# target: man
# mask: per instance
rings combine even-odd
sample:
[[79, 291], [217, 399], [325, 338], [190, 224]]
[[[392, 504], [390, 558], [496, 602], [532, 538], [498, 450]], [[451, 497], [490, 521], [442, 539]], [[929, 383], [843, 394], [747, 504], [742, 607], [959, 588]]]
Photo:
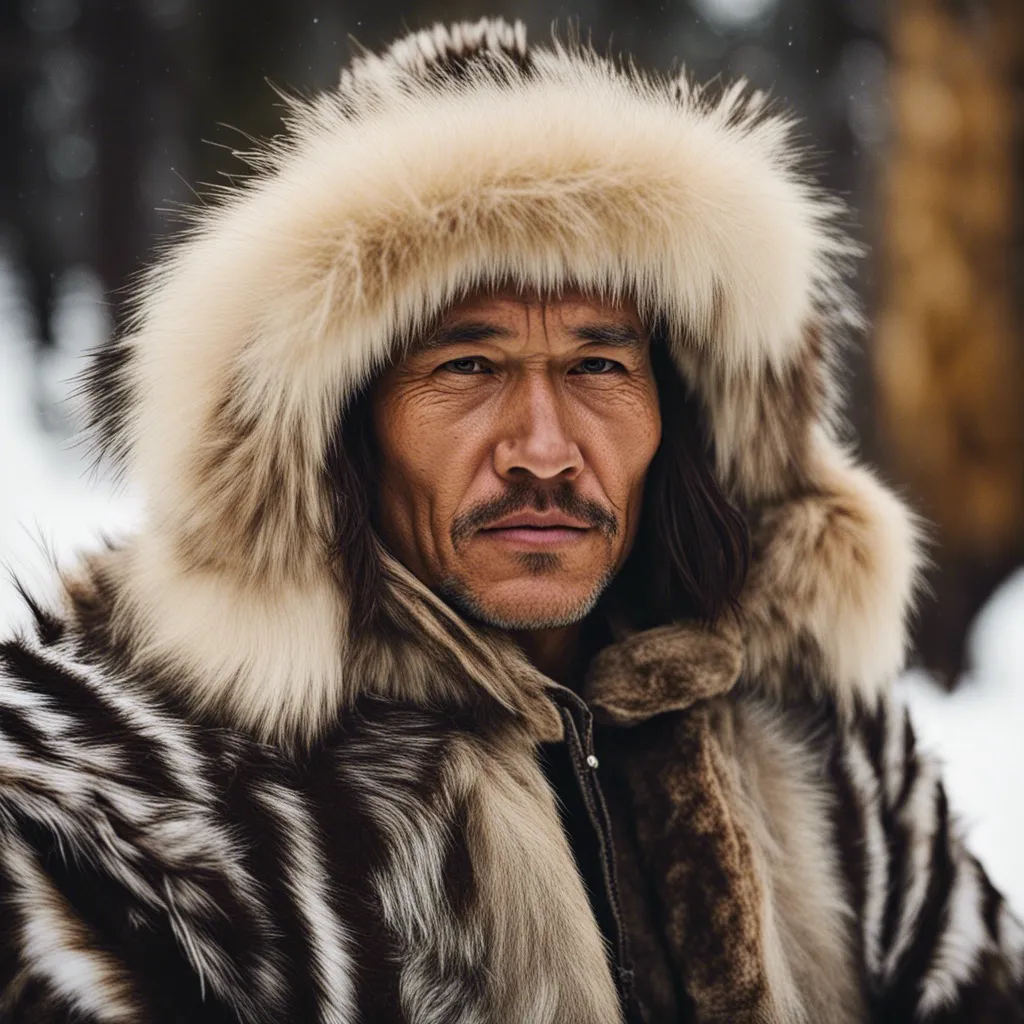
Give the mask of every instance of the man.
[[683, 84], [648, 80], [580, 50], [527, 50], [522, 27], [487, 21], [419, 34], [355, 63], [334, 93], [295, 113], [289, 141], [162, 263], [143, 290], [133, 331], [98, 361], [91, 378], [102, 437], [148, 495], [146, 527], [66, 572], [54, 607], [30, 597], [38, 628], [2, 647], [0, 716], [0, 1019], [14, 1021], [811, 1022], [1024, 1020], [1022, 929], [956, 833], [937, 776], [887, 692], [903, 656], [904, 624], [917, 566], [915, 531], [906, 510], [833, 439], [831, 358], [844, 322], [840, 274], [849, 249], [834, 226], [835, 207], [795, 172], [783, 125], [734, 91], [715, 104]]

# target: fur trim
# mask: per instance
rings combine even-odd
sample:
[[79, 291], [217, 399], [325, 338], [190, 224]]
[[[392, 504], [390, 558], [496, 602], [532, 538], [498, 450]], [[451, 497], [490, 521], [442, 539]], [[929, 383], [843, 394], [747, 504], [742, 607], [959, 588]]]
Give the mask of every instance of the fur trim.
[[499, 631], [473, 628], [399, 563], [386, 554], [392, 632], [386, 637], [356, 636], [347, 629], [347, 608], [333, 575], [326, 571], [306, 586], [251, 587], [227, 574], [208, 571], [180, 573], [158, 535], [144, 533], [132, 544], [96, 556], [64, 576], [64, 586], [79, 619], [102, 630], [98, 647], [115, 651], [119, 659], [141, 674], [152, 674], [203, 713], [224, 714], [246, 730], [289, 746], [313, 739], [334, 725], [340, 710], [365, 695], [429, 705], [469, 706], [485, 695], [506, 712], [525, 721], [537, 741], [562, 739], [562, 721], [543, 693], [547, 680], [528, 662], [512, 641]]
[[736, 819], [750, 837], [755, 872], [763, 884], [760, 916], [769, 986], [781, 1021], [823, 1024], [849, 1024], [866, 1019], [859, 983], [856, 952], [850, 937], [855, 915], [848, 898], [832, 830], [833, 800], [823, 758], [788, 715], [759, 701], [739, 701], [734, 705], [718, 704], [715, 732], [723, 746], [726, 762], [734, 767], [733, 794]]
[[[844, 327], [842, 272], [854, 249], [835, 227], [840, 209], [800, 174], [788, 118], [766, 114], [762, 97], [733, 87], [716, 101], [684, 81], [648, 77], [575, 45], [527, 50], [523, 26], [487, 21], [422, 32], [355, 63], [336, 90], [307, 105], [294, 104], [286, 140], [257, 158], [254, 180], [199, 214], [196, 227], [147, 277], [132, 328], [92, 377], [100, 433], [148, 499], [148, 531], [119, 555], [120, 607], [141, 634], [140, 647], [196, 677], [200, 703], [223, 705], [268, 736], [313, 733], [350, 695], [338, 664], [349, 645], [346, 601], [329, 569], [332, 536], [326, 456], [346, 403], [398, 349], [454, 298], [475, 285], [508, 280], [543, 289], [578, 285], [610, 296], [632, 293], [645, 316], [665, 318], [679, 366], [704, 405], [724, 484], [743, 506], [777, 503], [777, 518], [811, 516], [788, 530], [798, 542], [814, 533], [814, 513], [780, 503], [809, 492], [840, 496], [858, 515], [822, 523], [815, 552], [770, 549], [760, 577], [793, 597], [786, 636], [754, 636], [754, 664], [779, 664], [802, 637], [820, 642], [842, 686], [874, 685], [899, 662], [910, 531], [898, 507], [862, 470], [823, 469], [832, 399], [830, 363]], [[434, 607], [440, 632], [467, 633]], [[772, 601], [772, 592], [753, 601], [755, 623]], [[819, 576], [841, 563], [835, 586]]]
[[588, 668], [583, 694], [598, 721], [632, 727], [665, 712], [685, 710], [697, 702], [720, 696], [730, 690], [740, 674], [743, 658], [740, 631], [731, 622], [723, 621], [714, 629], [707, 629], [697, 624], [673, 624], [647, 630], [604, 648], [596, 655]]
[[884, 689], [904, 662], [908, 616], [918, 579], [920, 559], [917, 525], [905, 506], [869, 472], [836, 447], [821, 440], [808, 468], [816, 486], [811, 491], [759, 509], [754, 523], [752, 570], [741, 601], [745, 633], [746, 675], [783, 698], [796, 673], [816, 688], [829, 691], [847, 711], [856, 699], [872, 702]]

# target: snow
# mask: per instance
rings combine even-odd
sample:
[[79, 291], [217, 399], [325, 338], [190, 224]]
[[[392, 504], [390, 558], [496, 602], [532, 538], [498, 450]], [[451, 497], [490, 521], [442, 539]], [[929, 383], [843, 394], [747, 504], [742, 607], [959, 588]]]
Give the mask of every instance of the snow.
[[[27, 323], [11, 278], [0, 263], [0, 567], [0, 622], [3, 634], [22, 621], [26, 610], [12, 583], [14, 577], [47, 590], [53, 562], [66, 563], [76, 551], [102, 544], [102, 536], [114, 536], [140, 520], [140, 503], [129, 494], [119, 492], [109, 474], [95, 472], [80, 437], [72, 437], [69, 429], [79, 416], [72, 394], [72, 378], [82, 367], [87, 349], [101, 341], [106, 329], [94, 288], [84, 274], [73, 275], [57, 310], [58, 347], [36, 375], [33, 370], [34, 351], [26, 335]], [[39, 409], [47, 409], [56, 429], [46, 432], [40, 425]]]
[[966, 833], [970, 848], [979, 858], [991, 878], [1018, 913], [1024, 912], [1024, 739], [1024, 570], [1018, 570], [991, 598], [974, 623], [968, 646], [973, 666], [952, 694], [943, 693], [922, 671], [907, 672], [899, 688], [909, 703], [920, 745], [940, 759], [950, 803]]
[[[58, 322], [58, 350], [37, 373], [33, 373], [33, 351], [10, 274], [0, 265], [0, 556], [7, 567], [31, 584], [43, 587], [52, 576], [51, 563], [68, 561], [73, 553], [131, 528], [141, 520], [141, 504], [134, 496], [120, 492], [109, 477], [90, 472], [86, 451], [70, 437], [77, 415], [67, 381], [82, 368], [85, 350], [100, 343], [107, 329], [94, 282], [82, 273], [68, 280]], [[1003, 585], [979, 616], [970, 638], [974, 666], [958, 690], [947, 696], [921, 672], [907, 673], [898, 686], [909, 702], [922, 747], [941, 759], [952, 805], [975, 852], [1018, 913], [1024, 913], [1024, 800], [1020, 791], [1024, 772], [1024, 569]], [[5, 635], [24, 618], [24, 609], [7, 572], [0, 579], [0, 635]], [[51, 430], [41, 429], [39, 410], [49, 412]]]

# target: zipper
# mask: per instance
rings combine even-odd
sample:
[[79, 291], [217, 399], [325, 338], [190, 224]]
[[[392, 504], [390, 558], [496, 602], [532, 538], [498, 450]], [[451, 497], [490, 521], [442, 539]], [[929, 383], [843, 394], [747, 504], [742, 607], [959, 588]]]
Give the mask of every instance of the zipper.
[[551, 695], [558, 706], [563, 722], [570, 759], [589, 819], [598, 842], [605, 893], [611, 913], [614, 930], [614, 978], [625, 1021], [631, 1024], [642, 1021], [634, 995], [634, 973], [623, 921], [609, 817], [598, 776], [599, 760], [594, 749], [592, 713], [583, 700], [566, 687], [551, 688]]

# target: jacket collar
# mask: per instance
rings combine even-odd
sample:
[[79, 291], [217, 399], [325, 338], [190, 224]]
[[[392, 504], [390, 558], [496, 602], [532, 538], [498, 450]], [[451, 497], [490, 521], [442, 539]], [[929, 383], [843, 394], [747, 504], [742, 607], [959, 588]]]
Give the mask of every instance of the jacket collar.
[[711, 627], [692, 621], [683, 621], [627, 635], [599, 651], [589, 665], [581, 694], [599, 721], [620, 726], [634, 726], [665, 712], [684, 710], [695, 703], [727, 693], [739, 678], [743, 665], [742, 631], [732, 619], [725, 618]]
[[[538, 673], [548, 699], [556, 705], [584, 704], [598, 723], [633, 728], [658, 715], [688, 709], [696, 703], [729, 693], [741, 674], [744, 659], [741, 630], [734, 620], [725, 618], [711, 627], [694, 621], [682, 621], [634, 633], [620, 624], [609, 622], [615, 638], [597, 652], [587, 667], [580, 694]], [[538, 742], [564, 739], [563, 729], [548, 714], [540, 715], [536, 708], [526, 716], [530, 731]]]

